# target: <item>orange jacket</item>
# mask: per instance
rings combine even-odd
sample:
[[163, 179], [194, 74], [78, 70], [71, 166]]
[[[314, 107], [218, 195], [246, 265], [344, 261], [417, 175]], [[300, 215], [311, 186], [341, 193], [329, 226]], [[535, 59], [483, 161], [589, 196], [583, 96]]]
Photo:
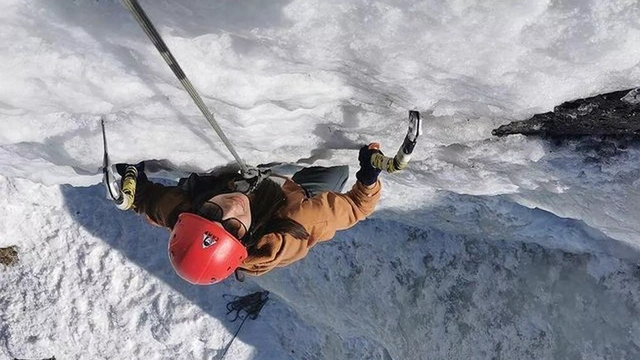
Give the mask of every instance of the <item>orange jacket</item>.
[[[304, 258], [312, 246], [319, 242], [330, 240], [336, 231], [349, 228], [365, 218], [373, 212], [381, 194], [381, 185], [379, 180], [370, 190], [357, 181], [348, 193], [325, 192], [308, 199], [301, 186], [287, 178], [282, 187], [287, 199], [287, 204], [277, 215], [298, 221], [310, 235], [308, 239], [298, 240], [288, 234], [283, 235], [275, 233], [268, 234], [259, 239], [254, 249], [240, 268], [252, 275], [261, 275], [276, 267], [282, 267]], [[136, 198], [135, 211], [146, 216], [151, 223], [171, 229], [181, 212], [193, 212], [196, 205], [183, 190], [174, 186], [165, 186], [150, 182], [142, 185]]]

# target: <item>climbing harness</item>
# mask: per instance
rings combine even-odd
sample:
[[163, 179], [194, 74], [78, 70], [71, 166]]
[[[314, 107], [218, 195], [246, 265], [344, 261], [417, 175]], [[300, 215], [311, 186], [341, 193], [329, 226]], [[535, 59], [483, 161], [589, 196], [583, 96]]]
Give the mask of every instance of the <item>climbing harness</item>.
[[237, 192], [241, 192], [245, 194], [250, 194], [257, 188], [261, 181], [265, 179], [270, 176], [271, 170], [267, 168], [248, 167], [246, 173], [244, 173], [243, 178], [234, 182], [232, 190]]

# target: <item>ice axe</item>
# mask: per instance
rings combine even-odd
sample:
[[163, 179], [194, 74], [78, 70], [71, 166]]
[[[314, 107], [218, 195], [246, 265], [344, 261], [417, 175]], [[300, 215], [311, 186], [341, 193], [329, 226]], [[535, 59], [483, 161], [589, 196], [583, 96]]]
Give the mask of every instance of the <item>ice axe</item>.
[[103, 140], [104, 153], [102, 170], [103, 172], [103, 182], [111, 199], [113, 200], [117, 208], [121, 210], [129, 210], [133, 205], [135, 197], [136, 184], [138, 173], [136, 166], [128, 165], [122, 178], [122, 187], [120, 187], [119, 183], [114, 174], [112, 168], [108, 153], [104, 117], [101, 121]]
[[[417, 139], [422, 133], [421, 121], [419, 112], [414, 110], [409, 110], [409, 122], [408, 131], [402, 144], [398, 151], [394, 157], [388, 157], [378, 153], [373, 154], [371, 157], [371, 164], [376, 168], [391, 173], [396, 172], [405, 168], [410, 160], [411, 156], [416, 144]], [[380, 144], [376, 143], [372, 143], [369, 147], [371, 149], [380, 149]]]

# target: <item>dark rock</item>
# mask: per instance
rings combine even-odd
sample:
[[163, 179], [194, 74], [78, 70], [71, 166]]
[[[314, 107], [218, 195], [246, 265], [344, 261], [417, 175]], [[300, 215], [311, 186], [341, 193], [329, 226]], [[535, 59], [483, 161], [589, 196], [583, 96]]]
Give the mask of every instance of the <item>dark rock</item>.
[[500, 127], [492, 131], [492, 135], [501, 136], [515, 134], [531, 135], [561, 138], [590, 135], [611, 136], [625, 136], [640, 137], [640, 88], [636, 88], [599, 95], [592, 97], [566, 102], [554, 108], [554, 111], [535, 115], [530, 119], [511, 123]]
[[15, 264], [18, 260], [18, 253], [16, 245], [4, 248], [0, 248], [0, 264], [2, 264], [6, 266], [10, 266]]

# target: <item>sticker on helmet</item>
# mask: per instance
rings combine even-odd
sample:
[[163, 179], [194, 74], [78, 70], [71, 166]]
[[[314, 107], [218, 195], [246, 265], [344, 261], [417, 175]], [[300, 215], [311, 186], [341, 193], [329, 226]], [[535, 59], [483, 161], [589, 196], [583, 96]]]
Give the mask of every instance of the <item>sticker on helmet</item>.
[[203, 235], [203, 240], [202, 245], [203, 249], [206, 248], [207, 248], [213, 245], [217, 242], [218, 238], [208, 232], [205, 232]]

